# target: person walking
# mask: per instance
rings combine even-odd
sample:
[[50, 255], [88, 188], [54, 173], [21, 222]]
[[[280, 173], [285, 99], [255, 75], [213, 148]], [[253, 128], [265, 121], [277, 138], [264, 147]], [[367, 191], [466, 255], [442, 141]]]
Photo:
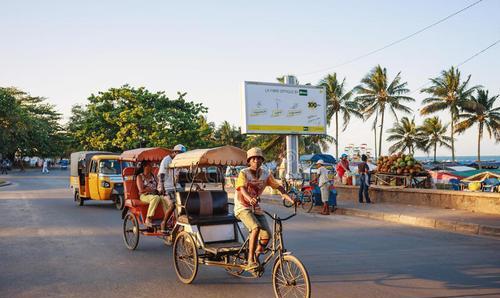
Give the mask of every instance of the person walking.
[[48, 160], [46, 159], [44, 159], [42, 169], [42, 173], [49, 173], [48, 166]]
[[6, 174], [7, 176], [8, 172], [8, 168], [7, 159], [3, 159], [0, 164], [1, 170], [1, 174]]
[[323, 208], [321, 214], [325, 215], [329, 215], [330, 213], [328, 202], [330, 190], [329, 191], [330, 182], [328, 176], [328, 170], [324, 165], [324, 161], [320, 159], [321, 160], [318, 160], [316, 164], [318, 165], [318, 186], [320, 187], [321, 197], [323, 204]]
[[359, 181], [359, 190], [358, 195], [359, 203], [363, 203], [363, 193], [367, 204], [368, 203], [372, 203], [369, 197], [369, 191], [368, 193], [370, 181], [369, 167], [367, 163], [367, 157], [364, 153], [361, 158], [362, 162], [358, 165]]

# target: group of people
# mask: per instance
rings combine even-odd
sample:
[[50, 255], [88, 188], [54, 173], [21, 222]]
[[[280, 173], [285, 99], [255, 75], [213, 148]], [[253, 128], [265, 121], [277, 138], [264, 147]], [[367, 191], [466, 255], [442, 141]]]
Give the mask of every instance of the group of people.
[[[242, 222], [249, 232], [249, 250], [246, 270], [253, 270], [259, 266], [259, 255], [263, 254], [271, 237], [271, 231], [260, 204], [260, 197], [267, 186], [278, 190], [283, 200], [295, 203], [293, 199], [287, 194], [285, 189], [274, 177], [270, 171], [262, 167], [265, 160], [262, 150], [258, 148], [251, 148], [247, 153], [247, 161], [248, 167], [241, 170], [238, 175], [235, 185], [234, 215]], [[158, 205], [162, 206], [165, 215], [161, 224], [161, 229], [165, 230], [167, 221], [174, 209], [174, 193], [178, 186], [173, 184], [178, 173], [168, 168], [173, 158], [179, 153], [185, 152], [186, 148], [180, 144], [175, 146], [171, 154], [166, 156], [161, 162], [158, 176], [153, 175], [152, 164], [146, 161], [141, 164], [140, 174], [138, 174], [136, 183], [140, 194], [140, 200], [149, 204], [145, 226], [152, 226], [152, 219]], [[328, 171], [324, 166], [324, 161], [318, 160], [318, 182], [323, 200], [328, 201], [331, 181], [328, 176]], [[360, 174], [360, 192], [365, 194], [366, 201], [370, 202], [367, 189], [369, 184], [367, 158], [363, 156], [363, 161], [358, 167]], [[348, 162], [345, 170], [349, 170]]]
[[160, 225], [161, 232], [166, 232], [166, 224], [171, 215], [174, 210], [174, 197], [175, 189], [179, 187], [174, 184], [174, 177], [177, 173], [169, 169], [169, 167], [174, 157], [178, 154], [186, 151], [186, 147], [181, 144], [177, 144], [173, 149], [170, 154], [164, 157], [159, 167], [158, 176], [153, 173], [153, 164], [149, 161], [142, 162], [139, 169], [136, 181], [140, 196], [140, 200], [149, 204], [145, 224], [148, 227], [152, 227], [153, 223], [152, 220], [155, 214], [157, 206], [160, 204], [164, 212], [164, 217]]
[[[369, 191], [370, 179], [370, 170], [367, 162], [368, 158], [366, 154], [362, 154], [361, 159], [361, 163], [358, 164], [358, 172], [359, 176], [358, 185], [359, 185], [358, 198], [359, 203], [363, 203], [365, 201], [369, 204], [373, 202], [370, 199], [368, 189]], [[341, 182], [347, 174], [351, 171], [349, 165], [348, 154], [342, 154], [340, 160], [337, 165], [337, 171], [338, 178]], [[364, 200], [362, 199], [364, 195]]]

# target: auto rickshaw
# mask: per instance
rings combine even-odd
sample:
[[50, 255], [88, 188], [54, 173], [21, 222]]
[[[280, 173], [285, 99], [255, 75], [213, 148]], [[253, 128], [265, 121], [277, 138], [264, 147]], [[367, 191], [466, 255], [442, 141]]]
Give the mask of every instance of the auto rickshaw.
[[114, 202], [117, 209], [122, 210], [124, 205], [123, 188], [123, 180], [121, 174], [121, 165], [119, 160], [119, 156], [112, 152], [92, 151], [82, 151], [80, 152], [75, 152], [71, 154], [71, 161], [70, 186], [73, 191], [74, 200], [79, 206], [83, 206], [85, 200], [110, 200]]
[[[163, 239], [166, 244], [170, 244], [176, 232], [174, 229], [176, 220], [174, 211], [167, 222], [167, 233], [163, 233], [160, 229], [160, 224], [164, 216], [163, 210], [159, 205], [153, 218], [153, 227], [146, 227], [144, 224], [148, 210], [149, 204], [141, 201], [136, 182], [137, 169], [136, 165], [141, 162], [147, 161], [151, 161], [157, 165], [162, 161], [164, 157], [171, 153], [171, 150], [163, 148], [157, 147], [155, 148], [142, 148], [125, 151], [119, 157], [123, 164], [127, 162], [128, 166], [123, 168], [122, 174], [124, 183], [125, 206], [122, 212], [123, 226], [123, 237], [125, 245], [129, 250], [135, 250], [139, 244], [139, 235], [148, 236], [155, 236]], [[153, 174], [157, 176], [159, 168], [156, 166], [153, 167]]]
[[178, 231], [173, 246], [174, 267], [180, 281], [186, 284], [192, 283], [197, 275], [199, 264], [222, 267], [230, 274], [242, 278], [258, 278], [262, 276], [267, 265], [272, 263], [272, 282], [276, 297], [310, 297], [311, 291], [309, 276], [305, 267], [300, 260], [285, 249], [282, 223], [296, 215], [296, 204], [294, 213], [285, 218], [265, 212], [274, 221], [272, 237], [260, 263], [258, 268], [246, 272], [249, 238], [242, 231], [241, 223], [229, 211], [228, 195], [224, 187], [224, 167], [247, 165], [246, 152], [230, 145], [216, 148], [194, 150], [184, 153], [178, 154], [173, 160], [170, 166], [175, 169], [183, 169], [189, 173], [178, 178], [189, 178], [189, 191], [176, 191], [176, 206]]

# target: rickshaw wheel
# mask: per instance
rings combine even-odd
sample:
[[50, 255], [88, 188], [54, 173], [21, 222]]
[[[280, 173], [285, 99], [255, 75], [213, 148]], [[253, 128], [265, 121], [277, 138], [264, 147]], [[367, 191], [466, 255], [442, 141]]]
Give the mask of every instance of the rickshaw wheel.
[[136, 218], [132, 213], [128, 213], [125, 218], [124, 220], [123, 227], [123, 237], [126, 247], [130, 250], [134, 250], [137, 248], [139, 241], [139, 234], [140, 234], [138, 222]]
[[[297, 196], [296, 192], [292, 190], [287, 193], [294, 201], [297, 200]], [[287, 200], [283, 200], [283, 205], [288, 208], [292, 207], [295, 204]]]
[[196, 276], [198, 269], [198, 254], [195, 242], [193, 238], [190, 234], [185, 231], [181, 231], [177, 236], [174, 243], [173, 249], [174, 261], [174, 265], [177, 275], [181, 282], [188, 284], [192, 283]]
[[124, 206], [124, 199], [123, 195], [116, 195], [115, 199], [115, 203], [116, 209], [121, 210], [123, 210]]
[[272, 273], [274, 293], [276, 297], [302, 297], [309, 298], [311, 295], [311, 287], [308, 273], [305, 267], [297, 257], [290, 255], [284, 255], [281, 261], [278, 257], [274, 265]]
[[312, 193], [308, 190], [305, 190], [302, 194], [302, 198], [301, 203], [302, 207], [305, 211], [309, 213], [312, 209], [314, 204], [313, 201]]
[[84, 200], [80, 197], [79, 192], [80, 191], [76, 191], [74, 195], [74, 199], [78, 206], [83, 206], [84, 204]]

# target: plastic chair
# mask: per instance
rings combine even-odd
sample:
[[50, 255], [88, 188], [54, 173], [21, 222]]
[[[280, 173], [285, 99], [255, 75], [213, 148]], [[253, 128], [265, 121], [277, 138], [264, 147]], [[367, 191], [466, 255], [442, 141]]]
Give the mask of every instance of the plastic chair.
[[452, 191], [453, 190], [459, 191], [462, 190], [461, 184], [459, 180], [454, 178], [449, 180], [449, 185], [450, 183], [452, 187]]
[[483, 186], [482, 191], [485, 192], [493, 192], [500, 183], [499, 179], [497, 178], [489, 178], [483, 181]]

